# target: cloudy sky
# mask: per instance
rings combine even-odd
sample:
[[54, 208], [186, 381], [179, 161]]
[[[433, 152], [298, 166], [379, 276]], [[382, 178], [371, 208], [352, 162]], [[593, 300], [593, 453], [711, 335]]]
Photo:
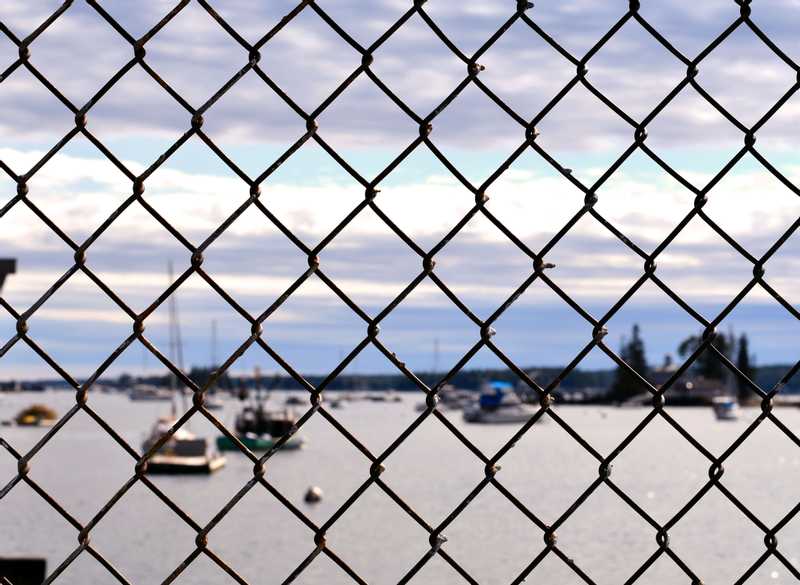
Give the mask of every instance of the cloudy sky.
[[[260, 48], [259, 70], [303, 111], [312, 113], [354, 72], [360, 72], [334, 101], [316, 114], [318, 136], [349, 164], [350, 173], [312, 138], [261, 183], [261, 203], [311, 249], [364, 200], [364, 185], [380, 176], [377, 208], [428, 252], [475, 206], [475, 191], [527, 140], [520, 120], [538, 119], [536, 145], [572, 177], [568, 178], [533, 148], [526, 148], [488, 187], [486, 209], [534, 253], [546, 248], [550, 279], [599, 319], [643, 273], [643, 259], [589, 214], [553, 246], [547, 244], [583, 206], [584, 194], [633, 143], [633, 127], [576, 79], [576, 64], [627, 10], [628, 2], [540, 1], [525, 16], [564, 48], [560, 53], [520, 18], [479, 59], [481, 84], [516, 112], [517, 120], [471, 82], [432, 120], [430, 137], [387, 174], [382, 171], [419, 136], [419, 125], [466, 79], [467, 65], [436, 35], [431, 23], [452, 41], [467, 61], [515, 12], [511, 0], [428, 1], [423, 19], [406, 0], [318, 0], [318, 7], [342, 26], [356, 46], [368, 47], [405, 14], [403, 25], [373, 51], [370, 72], [408, 106], [403, 111], [361, 69], [362, 55], [308, 5]], [[87, 129], [134, 175], [140, 175], [189, 129], [191, 116], [185, 107], [199, 108], [249, 62], [244, 44], [256, 44], [297, 4], [291, 0], [209, 2], [240, 36], [238, 42], [193, 0], [146, 44], [145, 63], [186, 100], [183, 106], [136, 63], [130, 43], [87, 3], [76, 2], [30, 44], [30, 62], [75, 108], [82, 108], [114, 74], [127, 67], [121, 79], [90, 108]], [[695, 83], [738, 120], [738, 128], [688, 84], [647, 126], [647, 148], [701, 190], [744, 145], [744, 135], [786, 94], [789, 100], [757, 131], [756, 149], [788, 183], [800, 181], [800, 163], [796, 155], [800, 116], [793, 59], [800, 59], [800, 2], [789, 0], [754, 3], [752, 21], [785, 52], [781, 59], [744, 23], [707, 55], [703, 49], [739, 17], [740, 7], [731, 0], [706, 0], [696, 3], [645, 0], [639, 14], [691, 61], [702, 54]], [[30, 201], [79, 246], [131, 195], [132, 183], [89, 139], [78, 133], [28, 180]], [[196, 135], [146, 178], [144, 200], [196, 247], [248, 200], [249, 186]], [[204, 269], [253, 316], [265, 311], [308, 267], [306, 255], [253, 205], [206, 248]], [[203, 131], [248, 178], [256, 179], [306, 133], [306, 122], [253, 70], [249, 70], [204, 113]], [[368, 206], [319, 253], [323, 273], [370, 315], [376, 315], [420, 273], [423, 260]], [[142, 311], [167, 287], [167, 262], [180, 274], [189, 267], [190, 252], [136, 201], [90, 245], [86, 265], [135, 311]], [[77, 272], [30, 318], [30, 335], [77, 377], [91, 373], [131, 331], [131, 319], [86, 276]], [[265, 321], [263, 338], [302, 372], [327, 373], [363, 338], [367, 325], [315, 275]], [[630, 17], [617, 34], [589, 57], [585, 80], [639, 124], [686, 77], [687, 65], [655, 40], [636, 19]], [[691, 209], [696, 195], [638, 149], [597, 190], [596, 211], [647, 254], [653, 252]], [[436, 273], [480, 319], [486, 319], [532, 272], [532, 261], [481, 212], [436, 254]], [[800, 216], [798, 196], [749, 153], [710, 190], [704, 212], [756, 259], [761, 257]], [[751, 280], [753, 264], [697, 216], [657, 259], [659, 278], [710, 320]], [[428, 279], [381, 324], [381, 340], [413, 369], [450, 367], [479, 337], [478, 328]], [[24, 66], [17, 66], [0, 81], [0, 160], [13, 174], [26, 175], [75, 124], [73, 113]], [[591, 326], [542, 282], [535, 282], [495, 324], [497, 344], [523, 366], [566, 364], [591, 339]], [[20, 313], [28, 309], [73, 263], [73, 250], [23, 202], [8, 206], [17, 191], [11, 174], [0, 179], [0, 255], [18, 258], [18, 273], [7, 280], [2, 297]], [[250, 325], [196, 274], [177, 293], [188, 366], [225, 358], [249, 335]], [[650, 282], [608, 323], [610, 345], [616, 347], [635, 321], [641, 324], [653, 363], [700, 326]], [[796, 362], [800, 323], [757, 286], [720, 327], [750, 334], [759, 363]], [[0, 70], [15, 65], [20, 53], [14, 39], [25, 39], [60, 3], [42, 0], [1, 4]], [[132, 39], [140, 38], [175, 6], [170, 0], [99, 3]], [[766, 280], [792, 304], [798, 301], [799, 236], [794, 236], [766, 262]], [[30, 349], [19, 343], [0, 359], [0, 378], [50, 376], [53, 372]], [[134, 344], [111, 371], [157, 371], [156, 360]], [[348, 369], [357, 372], [391, 371], [393, 366], [370, 347]], [[166, 305], [146, 320], [148, 337], [167, 352]], [[275, 368], [261, 350], [251, 349], [232, 369]], [[586, 367], [610, 367], [608, 359], [596, 350], [586, 359]], [[495, 367], [498, 359], [483, 350], [470, 365]], [[2, 342], [14, 335], [14, 321], [0, 314]], [[573, 88], [552, 108], [548, 104], [568, 84]], [[461, 177], [440, 162], [435, 151], [447, 157]], [[216, 345], [210, 340], [214, 320], [218, 330]]]

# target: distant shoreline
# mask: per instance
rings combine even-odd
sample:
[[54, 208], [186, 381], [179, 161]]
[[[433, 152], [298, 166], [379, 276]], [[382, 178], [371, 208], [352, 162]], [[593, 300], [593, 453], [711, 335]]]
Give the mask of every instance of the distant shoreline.
[[[374, 392], [392, 391], [401, 392], [419, 391], [419, 387], [401, 372], [395, 374], [339, 374], [325, 386], [325, 391], [351, 391], [368, 390]], [[574, 369], [558, 386], [559, 393], [580, 393], [584, 395], [581, 402], [608, 402], [605, 396], [612, 384], [615, 373], [613, 369], [595, 370]], [[447, 382], [458, 388], [477, 390], [486, 380], [501, 380], [516, 384], [522, 381], [513, 371], [506, 369], [470, 369], [458, 372]], [[137, 376], [130, 374], [123, 374], [116, 377], [101, 378], [96, 384], [123, 390], [138, 382], [168, 388], [170, 383], [168, 375]], [[65, 380], [51, 378], [50, 379], [10, 380], [0, 381], [0, 393], [18, 390], [39, 390], [47, 388], [68, 390], [72, 388]], [[786, 364], [758, 366], [755, 382], [765, 389], [770, 390], [794, 366]], [[305, 390], [303, 386], [288, 375], [265, 375], [260, 376], [258, 383], [262, 388], [286, 391]], [[257, 382], [253, 376], [232, 375], [222, 378], [217, 386], [222, 390], [233, 391], [239, 388], [254, 388]], [[564, 368], [551, 367], [531, 367], [523, 369], [541, 385], [545, 386], [558, 376]], [[419, 372], [415, 374], [422, 383], [431, 388], [441, 380], [445, 373]], [[192, 368], [187, 374], [200, 385], [208, 378], [210, 368]], [[780, 390], [782, 394], [800, 393], [800, 374]], [[314, 374], [303, 377], [310, 384], [316, 387], [325, 381], [326, 375]]]

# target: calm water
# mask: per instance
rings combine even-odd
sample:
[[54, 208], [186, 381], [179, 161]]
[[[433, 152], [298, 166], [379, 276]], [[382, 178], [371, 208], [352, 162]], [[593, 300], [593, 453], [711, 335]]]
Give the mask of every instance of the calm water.
[[[32, 461], [31, 476], [79, 520], [86, 523], [133, 473], [133, 461], [83, 412], [73, 420]], [[209, 547], [251, 583], [280, 583], [314, 549], [313, 534], [264, 489], [257, 485], [209, 535]], [[194, 548], [194, 533], [145, 487], [136, 484], [91, 533], [92, 544], [134, 584], [161, 582]], [[388, 459], [383, 479], [433, 526], [439, 523], [483, 477], [483, 465], [436, 420], [429, 419]], [[502, 461], [497, 479], [546, 522], [553, 522], [596, 477], [598, 463], [556, 424], [537, 425]], [[321, 525], [368, 476], [369, 462], [322, 417], [313, 417], [303, 432], [310, 442], [303, 451], [277, 454], [268, 465], [267, 478], [291, 501]], [[446, 550], [482, 584], [509, 583], [543, 547], [542, 533], [490, 485], [446, 531]], [[427, 534], [374, 485], [328, 532], [328, 544], [369, 583], [395, 583], [428, 549]], [[654, 530], [603, 485], [558, 531], [558, 546], [598, 583], [623, 583], [656, 548]], [[707, 479], [708, 461], [659, 418], [615, 462], [612, 479], [659, 522], [673, 515]], [[764, 550], [763, 534], [715, 489], [670, 532], [671, 546], [708, 584], [733, 583]], [[800, 450], [768, 422], [755, 432], [726, 465], [724, 484], [768, 524], [774, 524], [799, 501]], [[0, 503], [0, 555], [41, 555], [53, 569], [77, 546], [76, 531], [26, 485], [18, 484]], [[230, 453], [227, 466], [211, 478], [153, 477], [154, 482], [202, 525], [250, 478], [253, 466], [244, 458]], [[406, 396], [402, 403], [350, 403], [333, 414], [377, 454], [415, 418], [416, 396]], [[559, 411], [600, 453], [608, 453], [646, 415], [646, 410], [563, 406]], [[155, 417], [169, 410], [163, 403], [130, 403], [124, 396], [92, 395], [91, 404], [136, 448]], [[758, 413], [748, 408], [739, 422], [717, 423], [709, 409], [673, 409], [673, 415], [711, 451], [720, 454]], [[8, 418], [33, 400], [46, 402], [65, 412], [74, 398], [68, 392], [30, 395], [0, 395], [0, 419]], [[83, 553], [56, 583], [102, 584], [115, 582], [93, 558]], [[498, 448], [514, 433], [514, 428], [465, 425], [456, 412], [450, 418], [486, 453]], [[175, 582], [187, 585], [229, 584], [235, 582], [202, 555]], [[557, 558], [551, 555], [529, 576], [527, 583], [569, 585], [582, 582]], [[296, 582], [312, 585], [350, 583], [349, 577], [321, 554]], [[663, 556], [639, 581], [655, 585], [689, 582], [673, 563]], [[461, 577], [436, 556], [416, 577], [417, 583], [463, 583]], [[779, 533], [779, 547], [794, 563], [800, 559], [800, 520], [794, 520]], [[31, 447], [44, 430], [0, 427], [1, 435], [21, 452]], [[752, 578], [751, 583], [795, 583], [791, 573], [771, 559]], [[4, 450], [0, 454], [0, 481], [3, 485], [15, 475], [15, 462]], [[301, 500], [308, 485], [319, 485], [326, 495], [322, 503], [310, 507]], [[777, 411], [788, 427], [800, 433], [800, 409], [784, 408]], [[198, 434], [214, 437], [214, 428], [199, 419], [190, 426]], [[229, 423], [239, 406], [231, 399], [220, 416]]]

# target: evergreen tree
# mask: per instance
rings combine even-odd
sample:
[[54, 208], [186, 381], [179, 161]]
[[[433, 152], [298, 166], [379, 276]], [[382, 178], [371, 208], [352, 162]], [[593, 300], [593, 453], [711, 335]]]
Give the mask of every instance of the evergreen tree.
[[[631, 339], [628, 343], [623, 338], [620, 354], [621, 359], [632, 369], [642, 377], [647, 377], [648, 369], [644, 344], [641, 338], [639, 325], [635, 324], [632, 329]], [[611, 391], [613, 399], [622, 401], [646, 391], [635, 375], [627, 368], [618, 365]]]
[[[200, 366], [193, 366], [188, 373], [188, 377], [201, 387], [206, 385], [217, 368], [216, 366], [210, 367]], [[228, 372], [224, 372], [216, 382], [215, 386], [224, 389], [230, 389], [232, 386]]]
[[[751, 357], [749, 353], [749, 342], [746, 334], [742, 334], [738, 341], [738, 352], [736, 361], [736, 365], [740, 372], [752, 381], [755, 374], [755, 368], [751, 361]], [[747, 383], [742, 377], [737, 376], [737, 384], [739, 403], [751, 402], [756, 396]]]
[[[720, 358], [709, 347], [705, 347], [699, 355], [693, 365], [694, 371], [699, 375], [708, 379], [721, 381], [725, 380], [727, 369]], [[735, 341], [732, 337], [728, 337], [723, 334], [718, 334], [714, 339], [711, 344], [715, 348], [723, 355], [730, 358], [734, 350]], [[681, 357], [686, 358], [695, 351], [700, 345], [702, 341], [702, 336], [693, 335], [684, 340], [678, 347], [678, 352]]]

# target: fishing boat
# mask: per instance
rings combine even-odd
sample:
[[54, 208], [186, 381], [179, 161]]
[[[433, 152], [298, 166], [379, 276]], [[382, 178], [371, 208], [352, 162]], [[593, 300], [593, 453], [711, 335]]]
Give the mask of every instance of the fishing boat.
[[[267, 410], [261, 405], [256, 406], [246, 406], [236, 418], [235, 424], [236, 438], [245, 446], [252, 451], [266, 451], [273, 448], [281, 437], [291, 431], [296, 423], [297, 418], [291, 409]], [[303, 447], [306, 442], [305, 437], [294, 434], [282, 445], [282, 449], [297, 449]], [[238, 450], [237, 444], [228, 437], [223, 435], [217, 438], [217, 448], [221, 451], [231, 451]]]
[[740, 408], [737, 400], [730, 396], [719, 396], [712, 399], [712, 408], [717, 420], [724, 421], [737, 421], [740, 415]]
[[521, 424], [527, 421], [539, 411], [539, 407], [535, 405], [524, 403], [515, 392], [512, 384], [502, 381], [492, 381], [484, 384], [478, 400], [464, 408], [463, 415], [465, 421], [473, 423], [498, 424]]
[[14, 422], [19, 426], [35, 427], [52, 426], [58, 419], [57, 413], [51, 408], [42, 404], [36, 404], [24, 409], [15, 417]]
[[150, 401], [167, 402], [172, 400], [173, 394], [170, 390], [152, 385], [148, 384], [136, 384], [131, 389], [128, 394], [129, 399], [132, 401]]
[[[189, 430], [181, 427], [164, 443], [148, 461], [147, 472], [153, 474], [210, 474], [224, 466], [226, 462], [225, 458], [217, 453], [210, 452], [205, 438], [198, 438]], [[153, 426], [149, 435], [142, 444], [143, 451], [148, 452], [169, 430], [175, 424], [176, 418], [171, 417], [160, 417]]]
[[[260, 381], [260, 371], [256, 367], [254, 375], [254, 382], [256, 393], [253, 403], [247, 405], [237, 414], [234, 425], [236, 439], [252, 451], [267, 451], [273, 448], [282, 437], [294, 430], [297, 421], [297, 417], [294, 411], [287, 407], [271, 410], [266, 407], [266, 403], [269, 397], [267, 392], [262, 389]], [[227, 436], [223, 435], [217, 438], [217, 448], [221, 451], [234, 451], [239, 450], [238, 445]], [[301, 435], [294, 434], [282, 444], [281, 449], [297, 449], [303, 447], [306, 441]], [[279, 380], [276, 376], [273, 386], [277, 384]]]

